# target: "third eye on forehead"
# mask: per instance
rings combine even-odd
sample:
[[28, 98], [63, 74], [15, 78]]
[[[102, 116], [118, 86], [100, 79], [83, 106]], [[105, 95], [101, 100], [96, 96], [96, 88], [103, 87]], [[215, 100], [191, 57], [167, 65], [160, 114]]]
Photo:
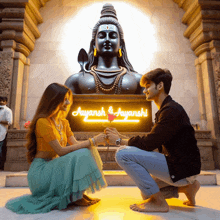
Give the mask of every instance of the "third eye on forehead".
[[104, 31], [108, 30], [118, 32], [118, 30], [116, 26], [111, 24], [102, 24], [104, 25], [100, 25], [98, 29], [99, 33], [100, 31]]

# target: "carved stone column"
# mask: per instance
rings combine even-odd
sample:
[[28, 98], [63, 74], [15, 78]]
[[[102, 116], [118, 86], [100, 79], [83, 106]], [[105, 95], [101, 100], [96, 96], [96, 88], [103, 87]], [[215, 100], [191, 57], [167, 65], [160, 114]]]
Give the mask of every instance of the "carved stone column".
[[[208, 51], [199, 55], [199, 57], [196, 61], [197, 68], [197, 76], [199, 77], [198, 81], [202, 84], [198, 84], [198, 88], [200, 88], [199, 93], [199, 97], [202, 97], [200, 101], [201, 101], [200, 106], [202, 106], [202, 113], [205, 113], [205, 117], [207, 124], [207, 129], [211, 131], [214, 138], [216, 138], [217, 135], [218, 137], [218, 125], [219, 123], [217, 105], [216, 100], [216, 96], [214, 78], [213, 73], [212, 62], [211, 53]], [[199, 65], [200, 69], [198, 69]]]
[[[26, 111], [27, 97], [27, 93], [28, 85], [27, 83], [29, 72], [27, 72], [28, 68], [26, 67], [29, 63], [29, 59], [25, 57], [22, 53], [16, 52], [15, 53], [14, 59], [13, 78], [12, 82], [11, 99], [11, 108], [13, 112], [14, 117], [14, 121], [13, 126], [15, 128], [20, 129], [20, 125], [23, 123], [22, 120], [26, 120], [25, 116], [26, 114], [25, 109]], [[23, 116], [23, 118], [20, 117]]]
[[199, 58], [195, 62], [197, 69], [198, 82], [199, 94], [200, 99], [199, 100], [201, 109], [200, 110], [201, 113], [205, 114], [205, 118], [207, 123], [207, 129], [211, 131], [212, 136], [213, 140], [213, 154], [215, 162], [215, 167], [219, 169], [220, 163], [220, 132], [219, 128], [220, 122], [220, 57], [219, 52], [220, 46], [219, 41], [210, 41], [212, 42], [203, 44], [195, 51]]
[[198, 91], [198, 95], [200, 107], [200, 112], [202, 128], [210, 130], [212, 135], [212, 138], [214, 142], [213, 153], [215, 161], [215, 167], [220, 168], [220, 120], [220, 74], [219, 59], [220, 25], [220, 1], [212, 0], [172, 0], [175, 2], [186, 11], [181, 21], [188, 26], [184, 34], [184, 36], [190, 39], [192, 49], [198, 58], [195, 60], [195, 64], [197, 73]]
[[23, 80], [22, 92], [21, 99], [20, 117], [20, 127], [24, 128], [23, 127], [24, 125], [26, 121], [27, 110], [26, 112], [27, 106], [27, 102], [28, 90], [29, 74], [30, 60], [31, 59], [27, 58], [25, 63], [24, 63]]
[[[217, 102], [218, 118], [219, 120], [217, 121], [220, 121], [220, 41], [212, 41], [210, 44], [211, 55], [213, 68], [214, 79], [215, 83], [216, 97]], [[213, 148], [214, 155], [214, 159], [217, 167], [220, 167], [220, 128], [218, 123], [218, 128], [217, 126], [218, 132], [214, 149]]]
[[203, 80], [202, 69], [201, 65], [199, 61], [199, 59], [196, 59], [195, 63], [197, 74], [197, 78], [198, 94], [199, 107], [200, 113], [201, 124], [200, 127], [201, 130], [207, 130], [207, 122], [206, 111], [205, 102], [204, 85]]
[[10, 52], [0, 51], [0, 96], [4, 96], [8, 97], [9, 102], [10, 104], [11, 83], [12, 82], [13, 64], [14, 52], [12, 51]]
[[0, 0], [0, 75], [0, 95], [7, 96], [9, 100], [8, 105], [12, 109], [14, 118], [12, 127], [18, 130], [9, 130], [7, 149], [8, 148], [5, 166], [5, 170], [27, 170], [29, 166], [26, 162], [26, 158], [25, 154], [26, 150], [24, 146], [26, 130], [20, 130], [23, 126], [26, 120], [27, 95], [28, 89], [29, 72], [30, 60], [27, 58], [34, 49], [36, 39], [40, 37], [40, 33], [37, 27], [37, 25], [43, 22], [42, 16], [40, 14], [39, 9], [49, 0]]
[[0, 95], [6, 95], [9, 99], [9, 106], [13, 112], [13, 128], [20, 129], [24, 124], [26, 120], [27, 95], [30, 60], [27, 58], [32, 50], [33, 52], [36, 39], [40, 37], [40, 33], [37, 27], [38, 24], [43, 22], [42, 16], [40, 15], [39, 10], [49, 0], [0, 0], [0, 4], [1, 8], [0, 13], [0, 44], [2, 51], [0, 57], [1, 64], [0, 71], [0, 81], [1, 85], [0, 90]]
[[214, 78], [216, 91], [217, 100], [218, 116], [220, 121], [220, 41], [212, 41], [210, 44], [211, 54], [213, 69]]

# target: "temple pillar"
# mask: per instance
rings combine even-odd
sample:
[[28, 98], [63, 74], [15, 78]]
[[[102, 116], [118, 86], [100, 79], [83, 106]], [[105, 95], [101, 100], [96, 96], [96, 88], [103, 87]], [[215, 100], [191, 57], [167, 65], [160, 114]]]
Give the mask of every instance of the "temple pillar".
[[27, 58], [25, 63], [24, 64], [23, 79], [22, 86], [23, 84], [22, 89], [21, 101], [20, 116], [20, 127], [22, 127], [23, 128], [26, 121], [27, 109], [27, 103], [28, 91], [29, 75], [30, 61], [31, 60]]
[[6, 96], [8, 99], [9, 104], [10, 102], [11, 86], [12, 82], [13, 66], [14, 51], [0, 51], [0, 96]]
[[200, 62], [199, 64], [199, 59], [197, 59], [196, 58], [195, 63], [197, 74], [197, 78], [198, 94], [199, 107], [200, 113], [200, 118], [201, 122], [200, 127], [201, 130], [206, 130], [207, 128], [207, 120], [206, 113], [205, 100], [204, 87], [202, 73], [202, 68]]
[[202, 44], [197, 48], [196, 52], [198, 56], [195, 62], [197, 73], [198, 86], [200, 107], [201, 121], [203, 121], [204, 127], [211, 131], [213, 142], [213, 155], [215, 163], [215, 168], [220, 168], [220, 132], [219, 128], [220, 120], [220, 41], [213, 40], [212, 42]]
[[28, 84], [30, 60], [28, 56], [34, 49], [36, 39], [40, 37], [40, 33], [37, 27], [38, 24], [44, 22], [38, 10], [49, 0], [0, 0], [0, 4], [1, 8], [0, 13], [0, 46], [2, 51], [0, 51], [0, 62], [3, 64], [0, 68], [0, 80], [1, 84], [0, 91], [0, 95], [8, 97], [8, 106], [13, 110], [13, 124], [10, 128], [18, 129], [22, 128], [26, 120], [27, 95], [28, 89]]
[[197, 74], [198, 96], [200, 112], [201, 125], [201, 129], [207, 129], [211, 131], [211, 136], [213, 141], [212, 154], [208, 153], [208, 148], [204, 146], [203, 156], [210, 154], [206, 159], [207, 161], [214, 158], [215, 164], [215, 168], [220, 168], [220, 131], [219, 127], [220, 123], [220, 73], [219, 48], [220, 37], [219, 33], [220, 27], [220, 12], [219, 14], [220, 6], [220, 2], [213, 0], [172, 0], [175, 2], [185, 11], [182, 21], [183, 23], [189, 25], [183, 35], [190, 40], [192, 50], [198, 58], [195, 61], [196, 70]]
[[20, 127], [26, 119], [26, 115], [27, 95], [28, 82], [29, 70], [30, 60], [23, 54], [19, 52], [14, 52], [15, 41], [11, 40], [7, 41], [2, 41], [0, 46], [4, 49], [1, 53], [1, 61], [3, 65], [1, 65], [1, 81], [2, 83], [0, 93], [1, 96], [8, 96], [8, 105], [11, 109], [13, 113], [13, 123], [11, 127], [16, 129], [20, 129]]
[[0, 56], [0, 96], [8, 96], [8, 106], [13, 110], [13, 123], [8, 132], [7, 152], [6, 161], [4, 169], [9, 171], [24, 170], [28, 170], [29, 166], [27, 163], [26, 156], [25, 139], [27, 131], [22, 129], [26, 120], [27, 97], [28, 91], [29, 72], [30, 60], [28, 56], [34, 49], [36, 39], [40, 37], [40, 33], [37, 27], [37, 25], [43, 22], [42, 16], [40, 14], [39, 9], [44, 6], [48, 0], [0, 0]]
[[218, 115], [216, 97], [215, 87], [214, 80], [212, 65], [212, 61], [210, 52], [205, 52], [199, 56], [198, 61], [201, 66], [202, 72], [203, 89], [202, 94], [204, 96], [203, 105], [205, 106], [205, 110], [207, 122], [207, 129], [211, 130], [213, 136], [215, 139], [217, 134], [218, 120]]
[[215, 162], [217, 168], [220, 168], [220, 130], [219, 126], [220, 116], [220, 41], [217, 41], [215, 40], [210, 43], [210, 47], [212, 62], [214, 78], [216, 95], [217, 108], [218, 114], [218, 125], [216, 128], [216, 141], [213, 149], [213, 153]]
[[26, 115], [27, 96], [27, 92], [28, 86], [27, 82], [29, 74], [29, 68], [27, 68], [27, 67], [29, 63], [29, 59], [25, 57], [22, 53], [16, 52], [15, 51], [13, 70], [12, 86], [11, 95], [11, 108], [13, 112], [14, 118], [13, 128], [15, 128], [20, 129], [20, 128], [26, 119], [25, 117]]

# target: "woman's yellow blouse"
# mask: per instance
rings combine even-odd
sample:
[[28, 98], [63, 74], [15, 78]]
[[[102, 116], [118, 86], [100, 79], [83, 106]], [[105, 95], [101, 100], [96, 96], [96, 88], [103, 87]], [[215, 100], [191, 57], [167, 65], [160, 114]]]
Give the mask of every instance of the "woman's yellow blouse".
[[63, 147], [65, 147], [67, 143], [67, 139], [71, 136], [73, 136], [73, 132], [71, 130], [68, 120], [64, 119], [61, 120], [63, 127], [62, 133], [63, 139], [62, 143], [60, 142], [61, 138], [61, 136], [55, 126], [53, 122], [50, 118], [39, 118], [36, 124], [36, 129], [35, 131], [37, 143], [37, 151], [43, 151], [50, 152], [54, 152], [53, 148], [49, 145], [49, 142], [57, 139]]

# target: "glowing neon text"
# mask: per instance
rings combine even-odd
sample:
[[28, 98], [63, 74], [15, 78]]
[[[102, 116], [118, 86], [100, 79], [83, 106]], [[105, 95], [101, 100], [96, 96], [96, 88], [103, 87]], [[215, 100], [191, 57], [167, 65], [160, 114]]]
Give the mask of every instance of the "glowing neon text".
[[147, 109], [141, 108], [141, 110], [139, 111], [124, 111], [119, 107], [117, 111], [115, 113], [112, 106], [110, 106], [106, 114], [104, 107], [103, 107], [99, 110], [82, 110], [80, 106], [77, 110], [78, 111], [73, 111], [72, 114], [74, 117], [79, 116], [84, 116], [84, 121], [87, 122], [108, 122], [108, 120], [103, 117], [107, 117], [107, 115], [107, 113], [109, 113], [114, 114], [116, 117], [117, 118], [113, 121], [116, 122], [134, 122], [136, 123], [140, 121], [141, 120], [135, 119], [129, 119], [129, 117], [133, 117], [131, 118], [138, 117], [147, 117], [148, 115]]

